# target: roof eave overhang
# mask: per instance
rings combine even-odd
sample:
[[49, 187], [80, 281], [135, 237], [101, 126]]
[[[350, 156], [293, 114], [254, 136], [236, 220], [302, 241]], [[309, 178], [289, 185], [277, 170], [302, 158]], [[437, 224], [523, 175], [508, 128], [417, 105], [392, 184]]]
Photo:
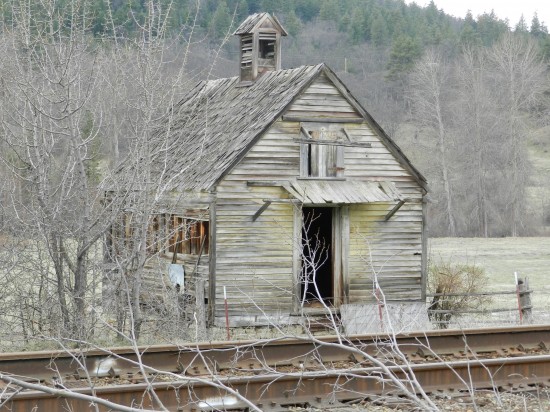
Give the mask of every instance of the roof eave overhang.
[[427, 181], [425, 177], [415, 168], [407, 157], [383, 129], [352, 94], [342, 81], [338, 77], [328, 66], [323, 65], [322, 72], [332, 81], [335, 86], [362, 117], [377, 133], [382, 139], [383, 143], [398, 160], [402, 166], [410, 172], [424, 191], [424, 194], [428, 192]]

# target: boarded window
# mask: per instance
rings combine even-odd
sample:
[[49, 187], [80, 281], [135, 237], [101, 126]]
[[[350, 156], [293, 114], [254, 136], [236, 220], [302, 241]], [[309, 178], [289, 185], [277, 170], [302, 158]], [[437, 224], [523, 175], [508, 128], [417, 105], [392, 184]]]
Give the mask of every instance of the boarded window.
[[251, 35], [245, 35], [241, 37], [241, 66], [242, 80], [250, 80], [252, 74], [252, 70], [253, 36]]
[[168, 225], [169, 239], [167, 251], [171, 253], [191, 254], [192, 255], [207, 254], [209, 249], [209, 222], [205, 221], [190, 219], [171, 215], [169, 219], [170, 224]]
[[147, 249], [150, 254], [154, 254], [158, 252], [162, 249], [163, 239], [161, 227], [164, 227], [164, 215], [154, 215], [150, 218], [149, 222], [147, 234]]
[[[151, 255], [161, 252], [178, 253], [196, 255], [209, 253], [209, 221], [194, 219], [168, 214], [158, 214], [150, 217], [148, 223], [146, 239], [147, 253]], [[138, 235], [138, 230], [140, 224], [132, 213], [123, 213], [112, 225], [106, 240], [112, 256], [121, 256], [131, 253], [137, 239], [133, 239]]]
[[114, 221], [110, 228], [107, 238], [107, 242], [112, 257], [113, 256], [120, 256], [131, 251], [134, 245], [134, 225], [135, 223], [133, 213], [123, 213]]
[[343, 147], [336, 144], [335, 134], [324, 127], [312, 128], [308, 128], [302, 127], [301, 135], [303, 139], [311, 141], [311, 143], [302, 143], [301, 152], [301, 177], [339, 177], [343, 176]]

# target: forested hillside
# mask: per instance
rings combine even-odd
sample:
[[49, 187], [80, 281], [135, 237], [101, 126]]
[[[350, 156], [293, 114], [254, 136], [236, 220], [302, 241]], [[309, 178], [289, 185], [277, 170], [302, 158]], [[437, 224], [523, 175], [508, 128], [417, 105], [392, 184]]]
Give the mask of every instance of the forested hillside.
[[[4, 200], [28, 202], [24, 181], [34, 185], [24, 171], [37, 165], [19, 142], [29, 125], [38, 126], [30, 108], [43, 107], [53, 109], [50, 92], [75, 110], [71, 126], [58, 126], [69, 134], [78, 133], [80, 146], [87, 150], [81, 159], [91, 186], [128, 156], [136, 156], [136, 142], [140, 142], [162, 114], [200, 79], [233, 76], [237, 74], [238, 43], [229, 34], [248, 14], [266, 10], [278, 16], [289, 33], [283, 44], [283, 67], [327, 62], [425, 175], [430, 183], [429, 229], [431, 235], [470, 236], [497, 236], [545, 234], [550, 221], [550, 161], [548, 153], [550, 125], [549, 82], [550, 38], [546, 25], [536, 17], [508, 23], [492, 13], [458, 19], [445, 14], [432, 3], [425, 8], [398, 0], [150, 0], [99, 0], [26, 2], [15, 0], [0, 0], [0, 39], [3, 58], [0, 64], [4, 162], [1, 171], [11, 183], [1, 188]], [[69, 152], [70, 141], [56, 140], [48, 150], [59, 155]], [[44, 96], [29, 97], [38, 85]], [[6, 217], [15, 208], [3, 207]], [[71, 94], [73, 86], [81, 95]]]

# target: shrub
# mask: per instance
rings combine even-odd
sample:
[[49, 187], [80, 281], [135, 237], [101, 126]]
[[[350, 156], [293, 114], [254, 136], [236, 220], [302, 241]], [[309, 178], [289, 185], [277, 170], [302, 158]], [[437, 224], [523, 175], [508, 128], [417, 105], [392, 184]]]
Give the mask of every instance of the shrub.
[[486, 296], [475, 295], [483, 290], [489, 281], [484, 269], [478, 266], [469, 264], [458, 264], [448, 261], [446, 262], [438, 262], [430, 264], [427, 283], [428, 294], [436, 294], [430, 305], [428, 314], [431, 321], [439, 328], [446, 329], [453, 315], [460, 316], [461, 312], [468, 310], [477, 310], [490, 301], [490, 297]]

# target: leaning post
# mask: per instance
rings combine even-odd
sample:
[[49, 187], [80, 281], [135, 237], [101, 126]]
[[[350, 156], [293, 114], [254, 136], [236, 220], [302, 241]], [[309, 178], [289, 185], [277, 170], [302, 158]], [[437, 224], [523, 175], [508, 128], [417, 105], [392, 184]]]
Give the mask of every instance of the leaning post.
[[533, 320], [532, 318], [532, 314], [531, 291], [529, 287], [529, 283], [526, 277], [524, 282], [521, 278], [518, 282], [518, 289], [520, 308], [521, 313], [523, 321], [523, 323], [527, 324], [531, 324]]

